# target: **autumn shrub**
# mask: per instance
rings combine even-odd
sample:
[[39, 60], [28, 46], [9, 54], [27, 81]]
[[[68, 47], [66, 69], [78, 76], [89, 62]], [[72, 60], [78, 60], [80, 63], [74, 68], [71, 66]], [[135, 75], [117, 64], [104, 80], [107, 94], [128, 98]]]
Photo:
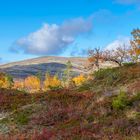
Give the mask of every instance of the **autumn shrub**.
[[85, 76], [81, 74], [81, 75], [78, 76], [73, 78], [74, 79], [72, 79], [76, 86], [80, 86], [86, 82], [86, 80]]
[[22, 81], [14, 81], [13, 89], [19, 90], [22, 91], [24, 90], [24, 82]]
[[121, 91], [120, 91], [119, 95], [115, 98], [113, 99], [112, 103], [112, 107], [117, 110], [122, 110], [126, 108], [130, 103], [127, 96], [125, 92]]
[[43, 88], [45, 91], [48, 90], [56, 90], [62, 87], [61, 85], [61, 81], [59, 80], [57, 76], [50, 76], [50, 74], [46, 74], [46, 76], [44, 82]]
[[13, 85], [13, 78], [9, 75], [5, 75], [7, 74], [0, 73], [0, 88], [11, 88]]
[[26, 78], [24, 82], [24, 86], [27, 91], [33, 93], [34, 92], [38, 92], [41, 88], [41, 84], [40, 79], [35, 76], [30, 76]]

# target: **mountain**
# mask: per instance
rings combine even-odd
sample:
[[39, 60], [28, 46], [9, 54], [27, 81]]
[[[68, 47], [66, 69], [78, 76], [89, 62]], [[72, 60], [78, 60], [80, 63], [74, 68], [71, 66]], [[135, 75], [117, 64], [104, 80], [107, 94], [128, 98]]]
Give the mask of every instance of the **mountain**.
[[2, 65], [0, 65], [0, 71], [3, 72], [7, 73], [11, 75], [16, 79], [23, 79], [28, 76], [31, 75], [36, 75], [39, 71], [40, 73], [41, 71], [42, 75], [45, 75], [46, 71], [48, 71], [53, 75], [57, 73], [58, 73], [60, 77], [66, 68], [66, 64], [69, 60], [72, 63], [73, 69], [74, 74], [87, 73], [87, 70], [85, 68], [87, 64], [87, 58], [75, 57], [63, 57], [49, 56], [45, 56], [47, 57], [43, 57], [26, 60], [17, 62], [10, 63]]

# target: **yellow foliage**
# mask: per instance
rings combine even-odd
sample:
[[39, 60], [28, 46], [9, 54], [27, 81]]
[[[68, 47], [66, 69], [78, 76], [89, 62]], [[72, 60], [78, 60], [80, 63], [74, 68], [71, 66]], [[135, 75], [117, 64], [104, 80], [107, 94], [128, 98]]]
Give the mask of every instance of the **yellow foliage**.
[[40, 78], [38, 78], [35, 76], [30, 76], [26, 78], [24, 82], [24, 86], [26, 90], [33, 93], [34, 92], [35, 92], [39, 91], [41, 87], [41, 83], [39, 79]]
[[10, 86], [10, 84], [7, 77], [5, 75], [1, 74], [0, 75], [0, 88], [9, 88]]
[[73, 78], [74, 79], [72, 79], [76, 86], [79, 86], [86, 82], [86, 80], [85, 76], [81, 74], [81, 75], [78, 76]]
[[62, 87], [61, 86], [61, 81], [59, 80], [57, 76], [51, 76], [48, 74], [46, 74], [46, 77], [44, 83], [44, 90], [48, 90], [58, 88]]

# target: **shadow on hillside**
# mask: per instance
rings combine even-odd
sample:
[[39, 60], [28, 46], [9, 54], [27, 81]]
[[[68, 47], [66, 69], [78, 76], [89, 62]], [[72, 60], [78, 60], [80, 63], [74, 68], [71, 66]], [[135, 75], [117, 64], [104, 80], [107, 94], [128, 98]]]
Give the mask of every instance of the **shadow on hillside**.
[[11, 75], [15, 78], [19, 78], [22, 79], [30, 75], [35, 75], [39, 72], [41, 72], [42, 76], [44, 76], [46, 72], [50, 72], [52, 76], [53, 75], [58, 74], [60, 77], [66, 68], [66, 65], [64, 64], [52, 62], [53, 63], [45, 63], [39, 64], [27, 65], [19, 66], [21, 65], [16, 65], [8, 68], [0, 69], [1, 72], [7, 73]]

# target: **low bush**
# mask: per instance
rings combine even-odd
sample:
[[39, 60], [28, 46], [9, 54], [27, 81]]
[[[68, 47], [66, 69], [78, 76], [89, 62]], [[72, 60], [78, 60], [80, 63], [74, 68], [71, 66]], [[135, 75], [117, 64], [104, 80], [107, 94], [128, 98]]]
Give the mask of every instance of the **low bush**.
[[7, 88], [7, 89], [12, 87], [14, 82], [13, 83], [13, 78], [9, 75], [8, 74], [0, 73], [0, 88]]
[[129, 105], [129, 101], [127, 96], [125, 92], [121, 91], [120, 91], [119, 95], [115, 98], [113, 99], [112, 104], [113, 109], [119, 110], [123, 110], [124, 109]]
[[26, 112], [28, 111], [24, 112], [19, 112], [15, 115], [14, 120], [14, 122], [20, 125], [24, 125], [28, 123], [29, 121], [30, 112]]

